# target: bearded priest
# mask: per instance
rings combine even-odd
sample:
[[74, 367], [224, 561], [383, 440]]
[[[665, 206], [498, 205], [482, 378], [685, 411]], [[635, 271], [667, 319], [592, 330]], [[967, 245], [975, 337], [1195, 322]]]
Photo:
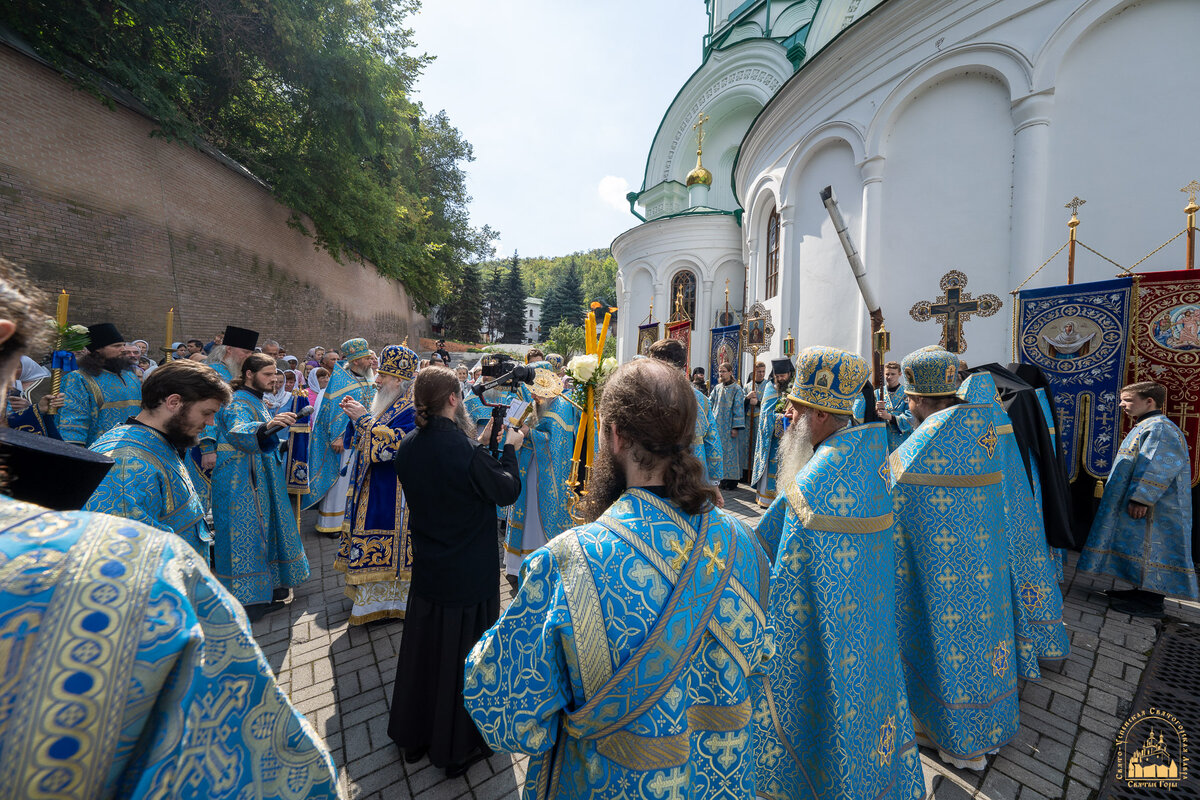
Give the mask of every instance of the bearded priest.
[[415, 352], [402, 345], [388, 345], [382, 349], [376, 381], [378, 389], [369, 409], [350, 396], [344, 397], [340, 404], [354, 426], [354, 458], [351, 483], [352, 493], [347, 507], [340, 547], [333, 566], [346, 574], [346, 594], [353, 602], [349, 624], [362, 624], [378, 619], [405, 618], [411, 578], [412, 560], [406, 504], [392, 461], [399, 443], [416, 427], [411, 390], [419, 361]]
[[1017, 658], [1009, 571], [1003, 474], [999, 441], [990, 404], [963, 403], [957, 396], [959, 363], [957, 355], [935, 345], [910, 354], [901, 362], [915, 431], [890, 457], [896, 530], [898, 627], [910, 703], [919, 741], [935, 747], [943, 760], [959, 768], [985, 769], [986, 756], [1006, 744], [1018, 731]]
[[830, 347], [808, 347], [798, 355], [796, 379], [785, 401], [790, 424], [779, 442], [778, 484], [783, 490], [756, 529], [773, 562], [767, 626], [774, 628], [775, 655], [752, 680], [759, 796], [771, 798], [918, 798], [925, 788], [910, 717], [896, 634], [892, 503], [886, 478], [887, 424], [878, 420], [856, 426], [850, 412], [866, 381], [870, 365], [860, 356]]
[[776, 497], [776, 475], [779, 440], [784, 431], [785, 424], [780, 401], [787, 395], [787, 387], [792, 377], [793, 365], [789, 358], [772, 360], [772, 372], [770, 384], [761, 397], [755, 449], [752, 468], [751, 481], [756, 493], [756, 503], [766, 509]]

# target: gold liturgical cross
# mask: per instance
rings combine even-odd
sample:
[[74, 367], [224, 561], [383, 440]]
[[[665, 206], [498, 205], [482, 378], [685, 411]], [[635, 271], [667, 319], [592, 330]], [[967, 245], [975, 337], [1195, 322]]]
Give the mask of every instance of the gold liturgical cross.
[[1200, 190], [1200, 181], [1192, 180], [1189, 184], [1179, 190], [1189, 195], [1189, 205], [1194, 205], [1196, 202], [1196, 195]]
[[1064, 208], [1068, 208], [1072, 210], [1072, 215], [1077, 216], [1078, 208], [1085, 204], [1087, 202], [1077, 196], [1074, 196], [1071, 201], [1064, 205]]
[[699, 156], [702, 150], [703, 135], [703, 126], [710, 120], [709, 116], [704, 114], [701, 112], [698, 116], [698, 120], [693, 126], [693, 130], [697, 130], [697, 146], [698, 154]]
[[973, 315], [992, 316], [1002, 307], [1002, 302], [996, 295], [988, 293], [973, 299], [965, 289], [968, 280], [965, 274], [957, 270], [952, 270], [941, 277], [940, 286], [945, 293], [934, 301], [920, 301], [910, 308], [910, 316], [920, 323], [937, 317], [944, 327], [940, 345], [950, 352], [957, 353], [965, 352], [967, 345], [962, 329], [963, 324]]

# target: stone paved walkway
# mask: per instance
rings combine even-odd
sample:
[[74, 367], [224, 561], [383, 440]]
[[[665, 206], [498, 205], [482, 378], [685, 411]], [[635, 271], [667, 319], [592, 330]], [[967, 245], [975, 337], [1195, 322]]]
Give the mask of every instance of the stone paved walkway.
[[[254, 624], [254, 633], [285, 691], [328, 743], [347, 796], [356, 800], [470, 798], [477, 800], [519, 797], [526, 759], [502, 753], [475, 765], [464, 777], [451, 780], [426, 760], [408, 766], [385, 733], [403, 621], [385, 621], [349, 627], [350, 601], [344, 596], [342, 575], [332, 568], [337, 541], [313, 534], [314, 515], [304, 515], [305, 542], [313, 577], [295, 592], [289, 605]], [[927, 786], [935, 800], [1037, 800], [1041, 798], [1094, 799], [1110, 759], [1114, 739], [1124, 719], [1156, 636], [1156, 622], [1112, 611], [1103, 593], [1114, 581], [1074, 571], [1074, 554], [1066, 568], [1065, 613], [1071, 632], [1072, 655], [1057, 668], [1043, 667], [1041, 682], [1021, 682], [1021, 731], [980, 773], [946, 767], [931, 752], [921, 751]], [[726, 492], [727, 509], [753, 526], [760, 515], [749, 490]], [[1167, 600], [1168, 615], [1200, 623], [1200, 607]], [[502, 608], [512, 599], [507, 583], [500, 580]]]

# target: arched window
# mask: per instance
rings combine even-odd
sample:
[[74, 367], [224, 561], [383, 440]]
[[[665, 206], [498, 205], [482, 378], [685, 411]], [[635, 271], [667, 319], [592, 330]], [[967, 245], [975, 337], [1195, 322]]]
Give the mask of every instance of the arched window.
[[778, 295], [779, 269], [779, 233], [780, 223], [778, 211], [773, 209], [768, 219], [767, 228], [766, 262], [765, 283], [765, 299], [770, 299]]
[[684, 270], [679, 272], [672, 278], [670, 294], [670, 318], [674, 320], [676, 313], [676, 298], [680, 296], [680, 289], [682, 289], [682, 308], [689, 318], [695, 322], [696, 278], [692, 271]]

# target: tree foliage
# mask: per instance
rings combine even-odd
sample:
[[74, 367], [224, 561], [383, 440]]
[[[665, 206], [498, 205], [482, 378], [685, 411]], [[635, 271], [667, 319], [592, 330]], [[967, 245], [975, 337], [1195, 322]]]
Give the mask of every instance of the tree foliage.
[[514, 251], [505, 280], [503, 294], [497, 301], [502, 310], [500, 328], [503, 333], [503, 342], [519, 344], [525, 342], [526, 297], [524, 283], [521, 273], [519, 254]]
[[[544, 351], [562, 354], [568, 361], [572, 356], [584, 354], [585, 349], [585, 331], [583, 326], [567, 322], [563, 322], [552, 327], [546, 337]], [[615, 331], [610, 329], [606, 338], [603, 356], [616, 356], [616, 340]]]
[[495, 342], [497, 333], [502, 330], [503, 302], [505, 283], [504, 274], [499, 264], [494, 262], [484, 297], [484, 327], [489, 342]]
[[415, 41], [403, 22], [419, 8], [419, 0], [194, 0], [8, 0], [0, 5], [0, 22], [25, 37], [42, 56], [100, 95], [130, 93], [157, 122], [160, 135], [194, 144], [211, 143], [267, 183], [277, 198], [295, 211], [292, 221], [337, 258], [370, 259], [384, 275], [402, 280], [422, 310], [446, 295], [467, 260], [492, 257], [495, 232], [470, 226], [462, 164], [473, 160], [472, 149], [443, 113], [430, 114], [411, 98], [412, 87], [431, 56], [414, 54]]
[[467, 265], [463, 270], [460, 278], [453, 290], [453, 300], [443, 306], [446, 336], [464, 342], [475, 342], [479, 337], [483, 319], [483, 295], [482, 278], [474, 265]]
[[547, 293], [542, 309], [541, 318], [543, 329], [549, 329], [565, 321], [577, 326], [583, 317], [585, 309], [583, 284], [575, 258], [570, 258], [566, 271], [560, 274]]

